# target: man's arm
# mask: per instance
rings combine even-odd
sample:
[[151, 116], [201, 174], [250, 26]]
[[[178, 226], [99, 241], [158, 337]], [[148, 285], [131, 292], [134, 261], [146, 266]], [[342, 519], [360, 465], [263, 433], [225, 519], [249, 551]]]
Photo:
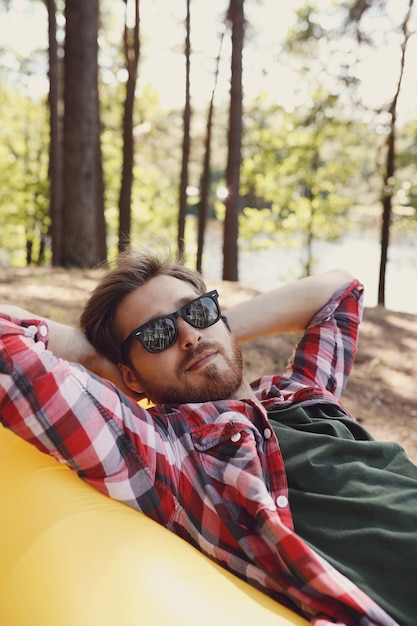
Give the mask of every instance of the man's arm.
[[0, 303], [0, 314], [2, 313], [21, 320], [36, 320], [45, 321], [48, 327], [49, 331], [48, 349], [56, 356], [72, 362], [77, 362], [96, 374], [114, 383], [122, 390], [132, 397], [133, 392], [126, 387], [123, 381], [117, 366], [98, 353], [81, 330], [72, 327], [35, 314], [17, 306]]
[[[146, 509], [149, 516], [166, 525], [169, 521], [153, 480], [158, 471], [167, 478], [171, 471], [170, 459], [173, 454], [164, 451], [165, 439], [155, 443], [157, 438], [153, 416], [146, 410], [117, 391], [116, 387], [67, 359], [59, 358], [49, 350], [43, 349], [45, 320], [17, 307], [0, 306], [0, 419], [0, 423], [25, 440], [71, 467], [87, 482], [100, 491], [137, 509]], [[89, 361], [90, 350], [77, 330], [51, 321], [54, 349], [74, 358], [83, 355], [79, 360]], [[143, 505], [139, 494], [143, 494]]]
[[250, 300], [241, 303], [227, 310], [226, 314], [232, 333], [239, 343], [244, 343], [269, 334], [279, 334], [303, 331], [317, 312], [324, 306], [335, 292], [347, 283], [353, 280], [353, 276], [345, 270], [333, 270], [322, 274], [305, 278], [279, 287], [269, 292], [261, 294]]
[[49, 330], [49, 334], [48, 347], [56, 356], [85, 365], [97, 358], [98, 356], [94, 348], [89, 342], [82, 331], [69, 326], [35, 314], [17, 306], [6, 304], [0, 304], [0, 313], [4, 313], [21, 320], [26, 320], [31, 319], [45, 321]]

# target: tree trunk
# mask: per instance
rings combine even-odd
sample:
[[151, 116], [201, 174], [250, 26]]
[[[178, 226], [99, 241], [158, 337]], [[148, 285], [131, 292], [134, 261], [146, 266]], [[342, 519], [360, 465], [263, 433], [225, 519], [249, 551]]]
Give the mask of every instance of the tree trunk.
[[124, 48], [128, 78], [126, 85], [126, 94], [124, 106], [123, 131], [123, 158], [122, 177], [119, 201], [119, 253], [129, 248], [131, 236], [131, 203], [133, 179], [134, 155], [134, 139], [133, 135], [134, 123], [134, 112], [135, 94], [140, 54], [140, 46], [139, 29], [140, 23], [139, 0], [135, 0], [135, 23], [133, 28], [128, 28], [126, 16], [124, 35]]
[[178, 257], [181, 259], [184, 253], [185, 241], [185, 223], [187, 212], [188, 167], [190, 150], [190, 130], [191, 114], [190, 91], [190, 58], [191, 54], [190, 33], [190, 0], [186, 0], [186, 28], [185, 51], [186, 70], [185, 91], [185, 103], [183, 115], [183, 134], [182, 157], [182, 163], [180, 180], [179, 199], [178, 236]]
[[[101, 144], [101, 125], [99, 120], [98, 132], [96, 138], [96, 216], [96, 238], [97, 250], [96, 252], [100, 265], [107, 261], [107, 246], [106, 237], [107, 239], [105, 216], [104, 189], [104, 179]], [[100, 111], [100, 104], [98, 91], [96, 91], [96, 103], [97, 111]]]
[[226, 210], [225, 214], [223, 252], [223, 280], [238, 281], [238, 219], [240, 208], [240, 178], [241, 156], [242, 126], [242, 101], [243, 97], [242, 84], [242, 56], [244, 36], [244, 0], [230, 0], [229, 15], [232, 27], [232, 50], [231, 73], [230, 106], [228, 142], [228, 155], [226, 173], [226, 182], [228, 193], [225, 203]]
[[315, 214], [314, 203], [315, 196], [314, 194], [311, 185], [308, 189], [306, 196], [309, 202], [310, 213], [308, 222], [306, 226], [305, 238], [306, 246], [306, 260], [304, 266], [304, 276], [308, 277], [312, 274], [313, 260], [313, 253], [314, 231], [314, 212]]
[[48, 48], [49, 62], [49, 95], [50, 129], [49, 168], [50, 194], [51, 241], [52, 253], [52, 266], [60, 266], [62, 244], [62, 121], [59, 111], [59, 105], [61, 98], [61, 86], [60, 67], [56, 34], [56, 5], [55, 0], [46, 0], [48, 15], [48, 32], [49, 44]]
[[202, 274], [203, 257], [204, 243], [208, 209], [208, 201], [211, 183], [211, 144], [213, 120], [214, 108], [214, 99], [217, 86], [221, 54], [224, 36], [224, 29], [221, 34], [219, 52], [217, 57], [213, 89], [210, 101], [207, 119], [206, 127], [205, 150], [203, 164], [203, 169], [200, 187], [200, 198], [198, 220], [198, 237], [197, 252], [196, 269]]
[[402, 32], [404, 37], [401, 49], [401, 57], [400, 72], [396, 90], [390, 108], [390, 131], [387, 140], [387, 148], [386, 163], [383, 181], [383, 192], [382, 203], [383, 209], [381, 227], [381, 252], [379, 273], [378, 296], [378, 304], [385, 307], [385, 294], [386, 272], [387, 265], [391, 223], [392, 219], [392, 209], [393, 187], [395, 174], [396, 136], [397, 106], [399, 96], [404, 72], [405, 62], [405, 55], [410, 34], [408, 30], [408, 26], [414, 2], [414, 0], [409, 0], [409, 6], [402, 24]]
[[64, 155], [63, 160], [63, 240], [61, 264], [65, 266], [84, 267], [93, 267], [106, 260], [102, 253], [106, 246], [103, 240], [103, 229], [99, 226], [105, 222], [102, 214], [103, 200], [99, 196], [102, 189], [100, 158], [99, 150], [100, 142], [100, 122], [97, 78], [98, 70], [97, 59], [98, 47], [97, 43], [98, 27], [98, 0], [67, 0], [65, 10], [66, 20], [65, 67]]
[[200, 198], [198, 218], [198, 236], [197, 249], [196, 268], [198, 272], [202, 273], [204, 243], [208, 209], [208, 201], [211, 179], [211, 147], [212, 127], [214, 103], [212, 98], [210, 102], [206, 127], [205, 150], [203, 164], [203, 169], [200, 187]]

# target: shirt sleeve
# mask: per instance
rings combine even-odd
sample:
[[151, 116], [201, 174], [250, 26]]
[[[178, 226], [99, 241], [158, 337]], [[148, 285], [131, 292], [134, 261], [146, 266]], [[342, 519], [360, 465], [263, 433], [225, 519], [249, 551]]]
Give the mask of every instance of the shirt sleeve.
[[336, 292], [327, 304], [314, 316], [294, 352], [288, 364], [285, 377], [307, 386], [329, 391], [339, 399], [342, 395], [351, 371], [357, 349], [358, 329], [363, 313], [363, 286], [359, 281], [354, 280]]
[[121, 392], [111, 383], [96, 376], [81, 366], [55, 357], [45, 346], [45, 322], [15, 320], [7, 316], [0, 316], [0, 420], [2, 424], [43, 452], [50, 454], [73, 469], [87, 482], [100, 491], [139, 510], [146, 511], [149, 516], [166, 525], [172, 504], [169, 498], [163, 502], [166, 488], [158, 489], [159, 484], [170, 484], [165, 446], [155, 427], [151, 414]]

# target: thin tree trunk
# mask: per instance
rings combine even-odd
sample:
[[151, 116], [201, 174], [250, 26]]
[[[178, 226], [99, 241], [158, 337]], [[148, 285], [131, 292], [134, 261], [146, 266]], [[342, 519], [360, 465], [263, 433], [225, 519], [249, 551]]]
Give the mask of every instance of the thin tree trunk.
[[198, 219], [198, 238], [196, 268], [198, 272], [202, 273], [204, 243], [208, 209], [208, 200], [210, 188], [211, 168], [211, 144], [213, 120], [214, 108], [214, 101], [218, 78], [221, 54], [224, 37], [224, 29], [221, 34], [219, 50], [216, 62], [216, 67], [215, 71], [214, 84], [210, 101], [207, 119], [205, 145], [205, 150], [203, 164], [203, 169], [200, 188], [200, 199]]
[[387, 140], [387, 145], [386, 164], [383, 182], [383, 192], [382, 205], [383, 207], [381, 229], [381, 252], [379, 273], [378, 296], [378, 304], [385, 307], [385, 298], [386, 272], [388, 260], [388, 254], [390, 239], [390, 230], [392, 218], [393, 183], [396, 170], [395, 165], [396, 143], [397, 104], [401, 88], [405, 64], [405, 56], [408, 42], [410, 35], [408, 27], [414, 2], [414, 0], [409, 0], [409, 6], [402, 25], [402, 30], [404, 37], [401, 49], [401, 56], [400, 73], [395, 94], [391, 103], [390, 110], [391, 119], [390, 124], [390, 130]]
[[243, 98], [242, 83], [242, 58], [244, 34], [244, 0], [230, 0], [229, 15], [232, 26], [232, 51], [231, 74], [230, 107], [228, 143], [228, 155], [226, 173], [226, 182], [228, 193], [225, 203], [226, 209], [224, 227], [223, 258], [223, 280], [238, 281], [238, 220], [240, 208], [240, 178], [241, 156], [242, 126], [242, 102]]
[[61, 97], [58, 46], [56, 35], [56, 5], [55, 0], [45, 0], [48, 14], [48, 32], [49, 44], [48, 48], [49, 62], [49, 95], [50, 127], [49, 168], [50, 194], [50, 203], [52, 262], [52, 266], [59, 266], [61, 262], [62, 238], [62, 121], [59, 112], [59, 104]]
[[182, 162], [180, 179], [179, 200], [178, 237], [178, 257], [182, 258], [184, 253], [185, 243], [185, 223], [187, 212], [188, 167], [190, 151], [190, 131], [191, 113], [190, 90], [190, 59], [191, 53], [190, 30], [190, 0], [186, 0], [186, 28], [185, 51], [186, 68], [185, 87], [185, 103], [183, 117], [183, 134], [182, 157]]
[[[97, 187], [96, 192], [96, 237], [97, 255], [100, 264], [107, 262], [107, 233], [105, 217], [104, 188], [104, 178], [101, 143], [101, 125], [99, 120], [99, 130], [96, 137], [96, 183]], [[97, 102], [96, 107], [99, 112], [99, 95], [97, 90], [96, 94]]]
[[[124, 47], [128, 79], [126, 85], [126, 94], [124, 106], [123, 131], [123, 155], [122, 178], [119, 199], [119, 253], [130, 247], [131, 235], [131, 203], [133, 179], [134, 155], [134, 139], [133, 135], [135, 94], [140, 54], [140, 48], [139, 29], [140, 23], [139, 0], [135, 0], [135, 23], [133, 29], [127, 27], [127, 15], [126, 17], [124, 35]], [[126, 7], [127, 12], [127, 0]]]

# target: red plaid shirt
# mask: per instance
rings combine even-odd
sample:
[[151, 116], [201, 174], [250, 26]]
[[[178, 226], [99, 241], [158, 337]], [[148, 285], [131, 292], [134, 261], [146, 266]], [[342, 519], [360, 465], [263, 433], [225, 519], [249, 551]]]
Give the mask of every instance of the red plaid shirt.
[[[0, 318], [0, 413], [3, 424], [41, 450], [66, 463], [91, 485], [105, 494], [127, 504], [162, 524], [197, 547], [215, 561], [274, 598], [300, 612], [315, 624], [336, 623], [350, 625], [395, 625], [394, 621], [365, 594], [314, 552], [294, 531], [289, 503], [285, 468], [276, 438], [268, 422], [267, 413], [251, 401], [232, 400], [175, 406], [157, 406], [147, 411], [132, 401], [112, 385], [78, 365], [57, 358], [45, 348], [47, 330], [45, 324], [31, 320], [21, 322], [4, 316]], [[355, 280], [336, 294], [315, 317], [299, 343], [284, 375], [264, 377], [252, 385], [265, 408], [327, 401], [341, 406], [339, 400], [353, 362], [362, 307], [362, 285]]]

